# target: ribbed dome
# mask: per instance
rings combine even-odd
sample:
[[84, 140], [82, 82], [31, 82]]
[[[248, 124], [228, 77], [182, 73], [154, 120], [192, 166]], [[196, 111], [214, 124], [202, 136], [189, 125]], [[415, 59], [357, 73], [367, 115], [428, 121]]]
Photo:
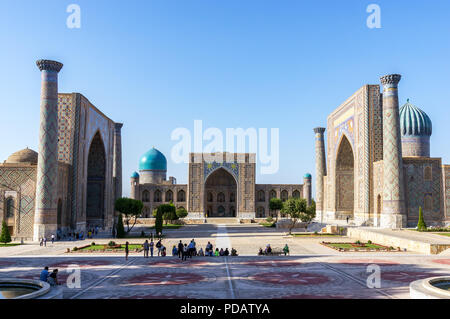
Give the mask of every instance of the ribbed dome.
[[139, 174], [136, 172], [134, 172], [131, 176], [131, 178], [139, 178]]
[[400, 118], [401, 134], [404, 136], [431, 136], [432, 132], [432, 123], [430, 119], [427, 114], [416, 106], [410, 103], [408, 99], [406, 104], [400, 108]]
[[16, 152], [9, 156], [5, 163], [13, 164], [22, 163], [26, 163], [37, 164], [38, 160], [38, 153], [30, 149], [27, 148]]
[[147, 152], [141, 157], [139, 165], [139, 170], [162, 170], [166, 171], [167, 169], [167, 161], [164, 155], [159, 151], [153, 147], [152, 149]]

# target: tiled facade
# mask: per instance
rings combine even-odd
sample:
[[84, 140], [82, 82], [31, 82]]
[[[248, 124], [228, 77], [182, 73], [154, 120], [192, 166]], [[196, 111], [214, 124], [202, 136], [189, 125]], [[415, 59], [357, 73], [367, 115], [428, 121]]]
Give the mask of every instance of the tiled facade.
[[[315, 196], [323, 199], [323, 210], [318, 204], [317, 219], [323, 215], [322, 221], [344, 220], [348, 217], [357, 225], [364, 225], [393, 228], [417, 225], [419, 205], [423, 208], [426, 222], [432, 225], [449, 223], [450, 171], [447, 165], [442, 166], [440, 158], [420, 157], [402, 157], [400, 130], [398, 118], [398, 107], [397, 86], [388, 83], [384, 89], [384, 99], [379, 85], [364, 85], [327, 117], [327, 154], [326, 171], [323, 177], [323, 193]], [[317, 131], [316, 133], [316, 167], [322, 167], [322, 156], [317, 149]], [[426, 166], [430, 167], [426, 180], [424, 174]], [[319, 186], [315, 192], [321, 192]]]
[[[174, 179], [156, 184], [140, 182], [139, 177], [131, 177], [131, 197], [142, 200], [144, 204], [144, 210], [143, 217], [151, 217], [153, 210], [163, 203], [173, 202], [175, 206], [187, 209], [189, 219], [202, 219], [206, 217], [233, 217], [244, 219], [263, 218], [275, 214], [269, 210], [270, 198], [275, 197], [286, 199], [292, 197], [300, 197], [310, 199], [311, 189], [310, 180], [306, 185], [298, 184], [283, 185], [279, 184], [255, 184], [256, 173], [255, 154], [231, 154], [231, 162], [226, 153], [206, 154], [192, 153], [190, 156], [188, 185], [180, 185], [173, 183]], [[205, 156], [215, 156], [223, 159], [215, 161], [205, 160]]]

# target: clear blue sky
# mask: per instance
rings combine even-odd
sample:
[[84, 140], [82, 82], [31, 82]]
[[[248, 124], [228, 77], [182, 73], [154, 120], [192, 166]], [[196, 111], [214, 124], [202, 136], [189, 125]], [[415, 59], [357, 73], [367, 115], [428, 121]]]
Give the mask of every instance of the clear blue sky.
[[[170, 151], [175, 142], [171, 141], [170, 134], [177, 126], [192, 129], [194, 119], [202, 119], [205, 127], [229, 128], [270, 127], [280, 128], [280, 171], [275, 175], [257, 175], [257, 183], [302, 183], [304, 172], [314, 173], [314, 126], [326, 126], [326, 116], [363, 84], [378, 84], [380, 76], [389, 73], [399, 73], [403, 75], [399, 90], [402, 104], [408, 98], [428, 113], [433, 122], [431, 156], [442, 157], [444, 163], [450, 163], [450, 104], [449, 78], [450, 74], [450, 1], [391, 1], [209, 0], [132, 0], [128, 1], [96, 0], [28, 0], [1, 0], [0, 5], [0, 29], [2, 72], [0, 79], [1, 108], [0, 125], [0, 161], [5, 160], [11, 153], [27, 146], [37, 150], [39, 122], [40, 76], [34, 61], [40, 58], [57, 59], [65, 64], [60, 76], [60, 92], [80, 92], [112, 119], [123, 124], [123, 161], [124, 193], [129, 194], [129, 176], [137, 167], [140, 156], [154, 145], [169, 158], [168, 174], [177, 177], [179, 183], [187, 183], [187, 164], [175, 164], [170, 161]], [[81, 5], [82, 29], [68, 29], [66, 7], [72, 3]], [[372, 3], [381, 5], [382, 29], [368, 29], [366, 7]]]

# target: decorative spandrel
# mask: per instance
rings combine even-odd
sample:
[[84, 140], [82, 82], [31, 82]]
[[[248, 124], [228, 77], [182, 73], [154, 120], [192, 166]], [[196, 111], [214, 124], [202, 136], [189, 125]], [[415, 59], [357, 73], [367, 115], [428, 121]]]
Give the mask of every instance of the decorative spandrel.
[[205, 182], [209, 175], [217, 169], [219, 168], [223, 168], [230, 172], [238, 181], [239, 173], [239, 166], [237, 162], [225, 162], [219, 163], [215, 161], [211, 163], [205, 163], [204, 168], [204, 181], [205, 179]]

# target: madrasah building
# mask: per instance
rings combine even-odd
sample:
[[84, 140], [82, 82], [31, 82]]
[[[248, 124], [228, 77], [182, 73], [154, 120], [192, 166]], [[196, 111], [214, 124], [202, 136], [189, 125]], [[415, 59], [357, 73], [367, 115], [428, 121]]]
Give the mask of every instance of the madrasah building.
[[323, 126], [315, 128], [316, 169], [316, 220], [327, 223], [349, 219], [354, 225], [389, 228], [416, 227], [419, 216], [419, 207], [422, 207], [425, 221], [429, 225], [441, 225], [450, 223], [450, 165], [443, 165], [441, 158], [430, 157], [430, 139], [432, 132], [432, 122], [425, 112], [409, 102], [399, 108], [398, 93], [398, 86], [401, 76], [394, 74], [381, 77], [383, 90], [380, 94], [380, 85], [364, 85], [328, 116], [326, 130]]
[[[284, 201], [291, 197], [307, 199], [307, 204], [311, 204], [311, 175], [307, 173], [304, 177], [304, 184], [256, 184], [255, 178], [256, 174], [255, 153], [217, 153], [213, 154], [191, 153], [189, 159], [187, 184], [177, 184], [174, 177], [167, 178], [167, 159], [161, 152], [153, 148], [141, 156], [139, 163], [139, 172], [134, 172], [130, 178], [131, 186], [131, 197], [140, 200], [144, 203], [143, 217], [152, 217], [153, 210], [163, 203], [172, 203], [178, 208], [184, 208], [188, 211], [187, 222], [204, 222], [205, 218], [226, 218], [235, 219], [242, 222], [250, 222], [257, 218], [265, 218], [269, 216], [275, 216], [277, 212], [269, 211], [269, 205], [270, 199], [276, 197]], [[211, 161], [212, 157], [220, 160]]]
[[44, 236], [48, 238], [52, 235], [62, 237], [69, 232], [82, 232], [97, 226], [106, 231], [111, 231], [114, 224], [114, 203], [116, 198], [121, 197], [122, 188], [121, 175], [122, 166], [121, 157], [121, 123], [116, 123], [109, 118], [80, 93], [58, 93], [58, 74], [63, 65], [57, 61], [39, 60], [36, 64], [41, 72], [41, 99], [39, 145], [39, 153], [27, 148], [10, 155], [0, 167], [0, 223], [5, 220], [14, 240], [38, 240]]

